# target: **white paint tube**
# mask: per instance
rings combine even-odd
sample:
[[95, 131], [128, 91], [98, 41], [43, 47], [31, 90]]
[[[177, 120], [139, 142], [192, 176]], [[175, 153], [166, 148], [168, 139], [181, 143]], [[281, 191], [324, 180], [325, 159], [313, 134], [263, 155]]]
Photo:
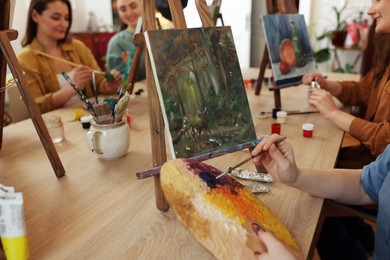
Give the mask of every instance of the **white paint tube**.
[[0, 232], [1, 240], [3, 247], [7, 260], [24, 260], [29, 258], [29, 251], [27, 238], [25, 226], [23, 206], [23, 197], [21, 192], [14, 192], [13, 187], [7, 187], [0, 184]]

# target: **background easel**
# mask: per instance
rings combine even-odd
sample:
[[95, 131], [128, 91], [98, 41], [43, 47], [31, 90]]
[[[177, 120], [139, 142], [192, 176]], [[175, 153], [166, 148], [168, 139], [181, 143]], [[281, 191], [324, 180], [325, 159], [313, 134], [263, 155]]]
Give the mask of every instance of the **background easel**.
[[217, 23], [218, 19], [222, 20], [221, 21], [222, 26], [224, 26], [224, 22], [223, 20], [222, 13], [220, 13], [220, 11], [222, 0], [213, 0], [212, 4], [209, 7], [211, 17], [214, 22], [214, 27]]
[[[295, 0], [267, 0], [267, 10], [268, 14], [272, 14], [293, 13], [297, 13], [298, 9]], [[262, 85], [264, 78], [266, 68], [270, 65], [269, 55], [267, 46], [265, 46], [262, 59], [260, 66], [260, 70], [257, 81], [255, 92], [256, 96], [260, 94]], [[274, 91], [274, 96], [275, 108], [281, 108], [281, 97], [279, 88], [270, 88], [270, 90]]]
[[[149, 54], [145, 47], [145, 57], [146, 73], [148, 97], [150, 127], [151, 133], [151, 138], [153, 161], [153, 165], [155, 168], [143, 173], [137, 173], [137, 175], [140, 179], [153, 176], [154, 177], [156, 204], [157, 208], [161, 211], [166, 211], [169, 209], [169, 205], [163, 193], [161, 186], [159, 172], [159, 168], [167, 159], [165, 143], [165, 131], [163, 118], [153, 74]], [[155, 13], [153, 0], [143, 0], [142, 4], [143, 10], [143, 26], [144, 31], [152, 30], [156, 30]], [[186, 24], [180, 0], [169, 0], [169, 5], [173, 20], [174, 27], [177, 29], [187, 29]], [[203, 27], [214, 27], [214, 22], [211, 18], [209, 8], [204, 0], [195, 0], [196, 5]], [[217, 151], [211, 155], [213, 157], [200, 156], [196, 158], [199, 160], [204, 160], [216, 157], [228, 153], [223, 151]], [[252, 149], [256, 144], [256, 139], [254, 141], [238, 149], [241, 150], [247, 148]]]
[[[25, 77], [10, 43], [11, 40], [15, 40], [18, 36], [18, 32], [15, 30], [9, 30], [10, 8], [10, 0], [1, 0], [0, 3], [2, 7], [0, 17], [0, 50], [1, 48], [0, 57], [0, 87], [5, 87], [6, 77], [6, 65], [8, 65], [16, 81], [15, 81], [28, 110], [37, 132], [48, 156], [55, 173], [58, 178], [64, 176], [65, 170], [62, 164], [42, 118], [40, 112], [28, 87]], [[3, 117], [5, 105], [5, 91], [0, 91], [0, 149], [2, 148], [3, 128]]]

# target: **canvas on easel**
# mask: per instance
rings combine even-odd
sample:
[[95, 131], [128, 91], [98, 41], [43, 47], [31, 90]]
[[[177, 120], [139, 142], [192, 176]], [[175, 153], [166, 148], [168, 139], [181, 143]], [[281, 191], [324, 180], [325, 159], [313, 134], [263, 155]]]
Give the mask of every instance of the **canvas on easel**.
[[[266, 0], [267, 12], [269, 14], [277, 14], [296, 13], [298, 12], [299, 0]], [[264, 49], [263, 56], [260, 64], [260, 68], [257, 82], [255, 90], [255, 95], [259, 95], [261, 91], [262, 85], [264, 79], [266, 69], [270, 63], [269, 59], [269, 55], [267, 45]], [[270, 90], [273, 90], [274, 94], [275, 108], [281, 108], [281, 97], [280, 88], [270, 88]]]
[[[142, 179], [150, 177], [154, 177], [156, 204], [157, 208], [162, 211], [166, 211], [169, 209], [169, 205], [162, 191], [159, 173], [162, 164], [167, 161], [166, 145], [165, 138], [165, 129], [163, 116], [163, 112], [160, 106], [160, 102], [153, 71], [151, 63], [150, 55], [147, 48], [144, 48], [146, 71], [149, 114], [153, 164], [154, 168], [144, 172], [137, 173], [137, 178]], [[142, 9], [144, 25], [144, 32], [156, 30], [155, 12], [154, 1], [150, 0], [144, 0], [142, 3]], [[180, 0], [168, 0], [173, 20], [174, 27], [177, 29], [187, 29], [182, 6]], [[218, 156], [247, 148], [252, 149], [256, 144], [255, 139], [254, 141], [241, 144], [214, 152], [212, 156], [206, 153], [198, 157], [199, 160], [206, 160]], [[195, 0], [195, 4], [197, 8], [203, 27], [209, 27], [214, 26], [214, 22], [211, 18], [208, 7], [205, 0]], [[218, 145], [217, 140], [210, 140]]]
[[274, 79], [274, 85], [278, 88], [291, 86], [300, 84], [303, 75], [307, 73], [315, 70], [315, 64], [312, 52], [305, 20], [303, 15], [295, 14], [285, 14], [281, 15], [266, 15], [262, 16], [262, 20], [268, 51]]
[[165, 125], [167, 129], [167, 136], [173, 158], [188, 158], [256, 140], [256, 134], [253, 122], [231, 31], [231, 27], [204, 27], [202, 28], [148, 31], [144, 33], [146, 45], [149, 53]]

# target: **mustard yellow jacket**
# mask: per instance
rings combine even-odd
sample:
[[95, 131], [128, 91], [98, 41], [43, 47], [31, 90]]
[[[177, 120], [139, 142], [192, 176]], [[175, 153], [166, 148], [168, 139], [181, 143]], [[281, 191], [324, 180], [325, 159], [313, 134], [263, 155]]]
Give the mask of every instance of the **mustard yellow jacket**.
[[[54, 67], [52, 59], [36, 53], [35, 51], [45, 52], [40, 43], [35, 38], [32, 43], [24, 47], [19, 53], [17, 57], [20, 64], [24, 72], [29, 87], [37, 105], [42, 113], [55, 109], [51, 104], [52, 94], [60, 89], [60, 87]], [[61, 47], [68, 59], [73, 62], [78, 64], [82, 64], [96, 70], [101, 70], [90, 50], [80, 40], [73, 39], [61, 45]], [[96, 81], [99, 94], [109, 94], [105, 87], [106, 79], [100, 75], [96, 75]], [[87, 97], [93, 97], [92, 81], [85, 86], [84, 92]]]

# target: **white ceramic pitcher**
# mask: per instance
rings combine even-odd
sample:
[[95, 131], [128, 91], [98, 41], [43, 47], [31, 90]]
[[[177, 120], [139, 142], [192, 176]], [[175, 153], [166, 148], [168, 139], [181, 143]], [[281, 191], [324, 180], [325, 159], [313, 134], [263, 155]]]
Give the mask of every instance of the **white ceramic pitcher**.
[[125, 121], [122, 121], [117, 123], [111, 124], [97, 124], [94, 122], [91, 123], [91, 126], [86, 136], [88, 147], [91, 151], [97, 153], [101, 159], [110, 160], [117, 159], [123, 157], [127, 153], [130, 143], [130, 130], [128, 126]]

